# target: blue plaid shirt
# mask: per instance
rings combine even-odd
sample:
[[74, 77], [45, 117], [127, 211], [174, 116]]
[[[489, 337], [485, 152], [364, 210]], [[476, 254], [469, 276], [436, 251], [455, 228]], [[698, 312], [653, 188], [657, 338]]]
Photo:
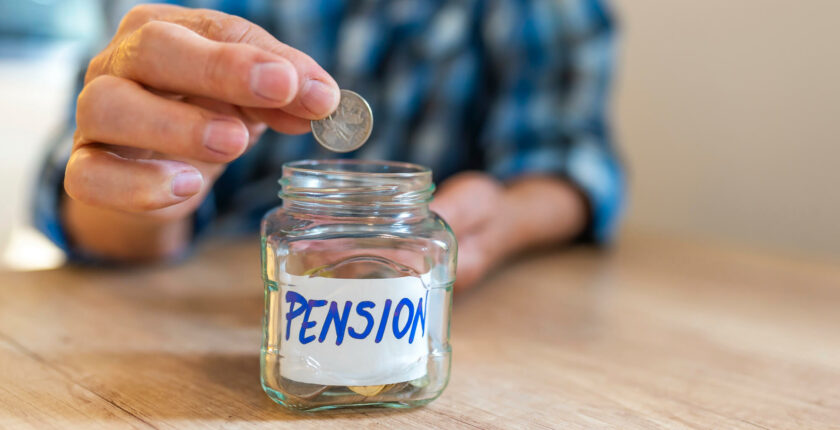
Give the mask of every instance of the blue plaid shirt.
[[[611, 14], [603, 0], [307, 0], [255, 1], [175, 1], [185, 6], [208, 7], [239, 15], [269, 30], [280, 40], [309, 54], [334, 76], [340, 87], [355, 90], [368, 100], [374, 112], [375, 126], [370, 140], [358, 151], [342, 155], [326, 152], [309, 135], [288, 136], [270, 132], [244, 156], [231, 163], [195, 216], [198, 230], [210, 225], [222, 230], [256, 230], [263, 214], [277, 204], [278, 180], [283, 162], [300, 159], [346, 157], [408, 161], [431, 166], [437, 182], [466, 169], [481, 169], [504, 181], [527, 174], [549, 174], [568, 179], [587, 198], [591, 216], [585, 237], [596, 242], [607, 242], [614, 234], [623, 204], [624, 188], [623, 172], [613, 146], [606, 113], [614, 58], [614, 35]], [[55, 146], [47, 158], [36, 202], [36, 225], [61, 247], [69, 248], [58, 217], [63, 174], [71, 143], [66, 139]]]

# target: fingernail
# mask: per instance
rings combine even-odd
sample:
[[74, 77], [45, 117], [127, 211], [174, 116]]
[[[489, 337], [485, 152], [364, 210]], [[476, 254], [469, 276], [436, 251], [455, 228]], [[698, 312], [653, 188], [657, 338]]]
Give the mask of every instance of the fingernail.
[[200, 173], [196, 172], [182, 172], [175, 176], [172, 181], [172, 192], [175, 196], [182, 197], [187, 197], [196, 194], [200, 191], [203, 184], [203, 179]]
[[285, 104], [288, 104], [296, 96], [296, 92], [298, 85], [298, 79], [297, 72], [292, 64], [287, 61], [280, 61], [269, 63], [261, 63], [252, 67], [250, 81], [252, 91], [258, 95], [267, 99]]
[[249, 136], [247, 128], [242, 124], [238, 122], [227, 120], [213, 120], [206, 126], [204, 134], [204, 146], [211, 150], [226, 155], [237, 155], [242, 152], [247, 145]]
[[339, 101], [340, 95], [337, 89], [318, 80], [311, 79], [307, 81], [302, 90], [301, 102], [305, 108], [315, 115], [320, 117], [324, 117], [330, 114], [336, 107]]

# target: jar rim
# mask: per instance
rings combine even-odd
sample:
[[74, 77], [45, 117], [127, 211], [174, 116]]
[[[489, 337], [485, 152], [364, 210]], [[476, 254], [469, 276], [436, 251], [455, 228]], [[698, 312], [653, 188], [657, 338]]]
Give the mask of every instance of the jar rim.
[[301, 173], [312, 175], [325, 174], [346, 174], [364, 176], [389, 177], [398, 177], [402, 178], [416, 176], [431, 175], [431, 169], [422, 165], [406, 162], [378, 160], [348, 159], [322, 159], [318, 160], [301, 160], [284, 163], [283, 168], [284, 174]]
[[427, 204], [431, 200], [435, 187], [432, 181], [432, 171], [427, 167], [413, 163], [378, 160], [348, 159], [336, 159], [332, 160], [303, 160], [283, 164], [283, 176], [280, 180], [281, 189], [278, 196], [287, 202], [296, 202], [323, 205], [339, 205], [374, 208], [387, 207], [403, 207]]

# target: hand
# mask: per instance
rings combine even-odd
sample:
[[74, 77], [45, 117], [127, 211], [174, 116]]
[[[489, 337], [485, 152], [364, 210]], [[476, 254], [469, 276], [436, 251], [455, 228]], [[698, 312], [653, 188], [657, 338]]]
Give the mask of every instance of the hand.
[[458, 257], [455, 290], [462, 290], [472, 286], [484, 277], [489, 270], [510, 253], [506, 241], [510, 224], [505, 212], [508, 206], [504, 204], [505, 190], [501, 183], [486, 174], [475, 172], [466, 172], [452, 177], [443, 183], [430, 206], [437, 213], [449, 224], [456, 236], [458, 243]]
[[241, 155], [268, 126], [283, 133], [298, 134], [309, 131], [309, 120], [324, 117], [334, 110], [339, 100], [339, 90], [334, 80], [308, 56], [279, 42], [261, 28], [241, 18], [210, 10], [196, 10], [164, 5], [144, 5], [132, 9], [124, 18], [110, 44], [90, 62], [77, 109], [77, 128], [72, 155], [66, 167], [65, 186], [67, 194], [79, 203], [93, 208], [130, 212], [161, 221], [182, 220], [195, 210], [226, 164]]
[[518, 179], [506, 187], [490, 176], [479, 172], [466, 172], [454, 176], [443, 183], [430, 206], [451, 226], [458, 242], [458, 262], [455, 287], [456, 291], [472, 287], [496, 266], [515, 253], [534, 246], [555, 243], [575, 237], [584, 227], [587, 219], [586, 206], [583, 198], [570, 184], [557, 178], [542, 176], [531, 176]]

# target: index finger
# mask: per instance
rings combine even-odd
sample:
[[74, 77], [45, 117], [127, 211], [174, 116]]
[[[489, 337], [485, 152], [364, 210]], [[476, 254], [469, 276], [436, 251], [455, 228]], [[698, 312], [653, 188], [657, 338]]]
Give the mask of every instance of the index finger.
[[336, 108], [339, 100], [339, 89], [332, 77], [307, 55], [278, 41], [261, 28], [241, 18], [215, 11], [156, 6], [141, 8], [139, 13], [151, 13], [149, 20], [124, 39], [110, 56], [111, 62], [109, 69], [119, 75], [162, 90], [185, 93], [219, 99], [238, 105], [251, 107], [280, 108], [293, 115], [308, 119], [317, 119], [326, 116]]

